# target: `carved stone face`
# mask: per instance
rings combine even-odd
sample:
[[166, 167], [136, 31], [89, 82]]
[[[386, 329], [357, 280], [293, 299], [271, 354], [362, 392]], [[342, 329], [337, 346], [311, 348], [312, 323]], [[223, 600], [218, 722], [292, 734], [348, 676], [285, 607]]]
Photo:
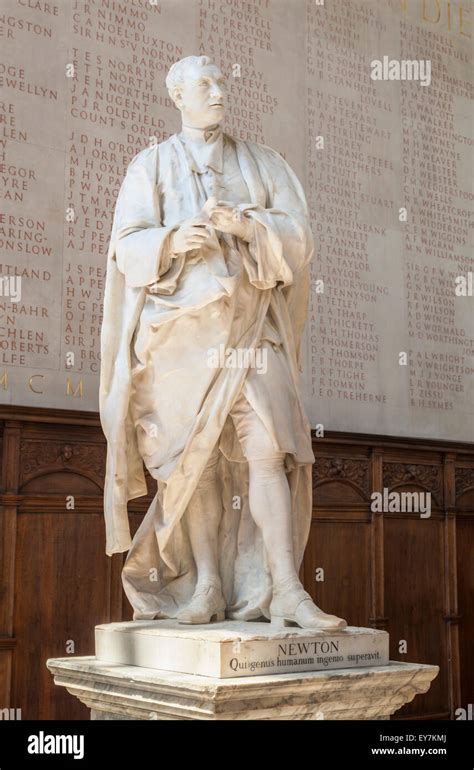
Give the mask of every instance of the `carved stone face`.
[[221, 71], [216, 65], [207, 65], [203, 66], [196, 64], [187, 69], [184, 83], [176, 87], [174, 97], [176, 105], [181, 111], [183, 124], [191, 127], [202, 128], [221, 123], [224, 117], [225, 109], [224, 103], [225, 93], [225, 81]]

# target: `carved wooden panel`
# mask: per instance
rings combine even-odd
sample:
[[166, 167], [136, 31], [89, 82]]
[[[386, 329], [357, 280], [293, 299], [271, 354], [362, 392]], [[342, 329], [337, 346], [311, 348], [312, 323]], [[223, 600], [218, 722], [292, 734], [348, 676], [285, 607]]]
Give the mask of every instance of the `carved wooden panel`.
[[103, 487], [105, 472], [105, 462], [106, 452], [104, 444], [83, 443], [79, 442], [47, 441], [29, 438], [20, 443], [20, 490], [27, 482], [39, 477], [45, 477], [51, 474], [56, 475], [66, 472], [84, 476], [94, 482], [100, 491]]
[[361, 459], [336, 455], [330, 456], [324, 456], [316, 454], [313, 470], [313, 499], [316, 505], [330, 504], [341, 499], [341, 494], [345, 500], [354, 502], [354, 503], [367, 501], [369, 494], [369, 474], [370, 468], [368, 459]]
[[456, 503], [460, 508], [474, 510], [474, 468], [470, 467], [457, 466], [455, 472], [455, 487]]
[[432, 493], [433, 502], [442, 507], [442, 464], [430, 465], [419, 463], [411, 463], [389, 462], [384, 462], [383, 471], [383, 485], [391, 491], [396, 489], [401, 490], [412, 491], [417, 489]]

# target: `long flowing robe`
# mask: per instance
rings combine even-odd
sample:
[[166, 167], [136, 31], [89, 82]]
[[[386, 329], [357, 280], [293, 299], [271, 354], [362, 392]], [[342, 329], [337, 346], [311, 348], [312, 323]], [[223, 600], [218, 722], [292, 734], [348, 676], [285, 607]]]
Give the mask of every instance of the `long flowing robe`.
[[[272, 591], [271, 578], [261, 536], [248, 508], [248, 465], [240, 449], [229, 413], [243, 389], [269, 431], [273, 432], [277, 410], [288, 408], [288, 394], [278, 392], [266, 392], [254, 372], [243, 366], [211, 369], [206, 363], [210, 349], [256, 349], [260, 346], [266, 321], [270, 317], [281, 342], [280, 367], [291, 386], [296, 427], [284, 460], [292, 499], [293, 550], [297, 569], [301, 563], [311, 521], [311, 451], [310, 430], [300, 396], [299, 349], [307, 311], [310, 263], [313, 246], [304, 192], [293, 171], [279, 154], [266, 146], [225, 138], [234, 143], [239, 165], [249, 192], [249, 202], [238, 206], [252, 222], [253, 236], [249, 244], [233, 237], [212, 237], [195, 259], [170, 254], [169, 237], [181, 222], [197, 214], [204, 203], [178, 136], [140, 152], [131, 162], [117, 200], [108, 255], [101, 347], [100, 415], [107, 442], [107, 466], [104, 500], [108, 555], [130, 549], [123, 572], [123, 584], [136, 618], [173, 617], [190, 601], [196, 582], [196, 570], [183, 515], [216, 443], [222, 449], [218, 470], [223, 509], [219, 532], [219, 566], [230, 618], [251, 619], [267, 613]], [[156, 387], [157, 408], [153, 426], [148, 425], [146, 413], [136, 418], [140, 395], [134, 376], [151, 376], [147, 342], [151, 338], [160, 355], [151, 375]], [[143, 459], [157, 481], [157, 494], [131, 544], [126, 502], [146, 494]], [[138, 448], [152, 427], [156, 428], [149, 457], [142, 458]], [[274, 437], [276, 447], [281, 444], [279, 435]]]

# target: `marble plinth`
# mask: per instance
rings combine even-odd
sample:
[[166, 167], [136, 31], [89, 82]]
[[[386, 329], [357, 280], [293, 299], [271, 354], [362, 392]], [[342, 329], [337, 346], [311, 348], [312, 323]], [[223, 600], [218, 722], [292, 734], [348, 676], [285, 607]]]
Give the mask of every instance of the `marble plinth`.
[[418, 694], [426, 692], [439, 671], [438, 666], [393, 662], [383, 666], [229, 678], [221, 678], [162, 671], [155, 669], [104, 663], [93, 657], [48, 659], [47, 664], [57, 685], [65, 687], [91, 710], [91, 718], [102, 720], [177, 720], [290, 720], [387, 719], [398, 709]]
[[389, 663], [389, 637], [386, 632], [369, 628], [350, 627], [336, 632], [316, 632], [296, 627], [275, 630], [269, 623], [228, 621], [203, 625], [183, 625], [173, 620], [153, 620], [104, 624], [96, 627], [96, 658], [106, 664], [120, 664], [220, 678], [227, 678], [319, 670], [364, 667]]

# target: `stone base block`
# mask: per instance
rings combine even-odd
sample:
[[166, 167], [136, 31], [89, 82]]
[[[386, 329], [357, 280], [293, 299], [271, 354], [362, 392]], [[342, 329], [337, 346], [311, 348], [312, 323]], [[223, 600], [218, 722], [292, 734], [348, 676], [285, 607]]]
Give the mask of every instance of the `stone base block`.
[[337, 632], [313, 631], [296, 627], [276, 630], [270, 623], [226, 621], [204, 625], [182, 625], [173, 619], [113, 623], [96, 626], [96, 658], [106, 664], [122, 664], [211, 677], [228, 678], [318, 670], [350, 668], [387, 664], [389, 659], [389, 636], [387, 632], [368, 628], [349, 627]]

